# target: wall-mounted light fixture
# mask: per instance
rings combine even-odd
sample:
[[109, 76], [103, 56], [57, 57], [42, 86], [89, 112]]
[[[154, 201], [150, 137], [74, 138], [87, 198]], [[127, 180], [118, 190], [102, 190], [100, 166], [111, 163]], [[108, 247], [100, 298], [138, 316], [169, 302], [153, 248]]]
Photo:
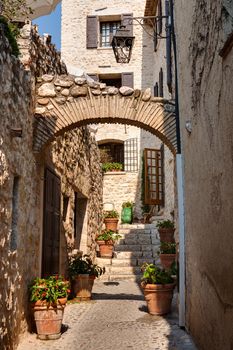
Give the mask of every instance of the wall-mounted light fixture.
[[[155, 44], [159, 39], [167, 39], [170, 34], [170, 30], [169, 29], [171, 25], [171, 21], [170, 16], [146, 16], [144, 17], [133, 17], [125, 19], [122, 24], [113, 37], [112, 42], [112, 46], [117, 63], [129, 63], [131, 57], [133, 45], [135, 37], [131, 35], [131, 31], [127, 28], [133, 25], [140, 25], [145, 32], [152, 38]], [[163, 37], [162, 33], [157, 32], [158, 22], [163, 21], [161, 20], [166, 19], [166, 24], [165, 26], [167, 35]], [[147, 28], [148, 24], [152, 29], [151, 33]]]

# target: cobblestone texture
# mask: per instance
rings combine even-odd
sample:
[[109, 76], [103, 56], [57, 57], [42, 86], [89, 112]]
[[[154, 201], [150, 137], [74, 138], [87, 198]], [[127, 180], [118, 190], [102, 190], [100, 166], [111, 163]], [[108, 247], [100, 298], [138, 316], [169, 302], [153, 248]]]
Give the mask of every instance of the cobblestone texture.
[[53, 341], [42, 341], [37, 339], [35, 334], [29, 334], [19, 345], [18, 350], [59, 350], [63, 349], [76, 350], [101, 350], [105, 349], [114, 350], [126, 350], [130, 349], [139, 350], [196, 350], [189, 336], [182, 330], [178, 326], [178, 321], [174, 299], [173, 312], [166, 318], [148, 315], [144, 298], [137, 284], [133, 282], [124, 281], [118, 282], [106, 282], [96, 281], [93, 290], [93, 300], [89, 302], [85, 302], [78, 304], [69, 304], [66, 308], [63, 322], [64, 326], [64, 331], [60, 339]]

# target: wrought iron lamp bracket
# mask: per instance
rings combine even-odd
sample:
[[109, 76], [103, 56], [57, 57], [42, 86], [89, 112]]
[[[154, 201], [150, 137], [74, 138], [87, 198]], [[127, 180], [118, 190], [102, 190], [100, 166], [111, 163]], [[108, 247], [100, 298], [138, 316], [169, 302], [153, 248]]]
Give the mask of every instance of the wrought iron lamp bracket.
[[[166, 19], [165, 30], [167, 34], [171, 25], [171, 20], [170, 16], [146, 16], [144, 17], [135, 17], [124, 19], [122, 25], [126, 26], [131, 25], [140, 25], [145, 32], [151, 37], [155, 40], [156, 37], [160, 39], [166, 39], [168, 38], [170, 34], [164, 36], [157, 32], [157, 23], [162, 20]], [[148, 26], [152, 27], [153, 31], [152, 33], [148, 30], [146, 26]]]

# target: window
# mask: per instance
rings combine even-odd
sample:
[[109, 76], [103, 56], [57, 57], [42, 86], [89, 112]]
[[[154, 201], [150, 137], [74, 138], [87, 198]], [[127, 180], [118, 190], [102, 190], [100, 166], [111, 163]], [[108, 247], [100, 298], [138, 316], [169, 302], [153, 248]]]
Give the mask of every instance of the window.
[[100, 46], [103, 47], [110, 47], [111, 45], [112, 38], [116, 32], [116, 31], [120, 26], [121, 22], [119, 21], [116, 21], [112, 22], [100, 22]]
[[138, 170], [138, 142], [137, 138], [133, 138], [125, 141], [121, 143], [119, 142], [110, 142], [102, 144], [99, 144], [99, 146], [101, 157], [101, 163], [111, 163], [115, 162], [123, 164], [123, 167], [124, 171], [129, 172], [137, 172]]
[[123, 143], [118, 143], [110, 142], [112, 143], [107, 143], [100, 145], [99, 146], [101, 158], [101, 163], [105, 163], [110, 162], [110, 163], [115, 162], [119, 163], [124, 164], [124, 147]]
[[118, 88], [119, 88], [122, 86], [134, 87], [134, 77], [133, 72], [124, 72], [120, 74], [112, 73], [107, 74], [103, 74], [97, 75], [99, 74], [88, 73], [88, 76], [95, 80], [95, 81], [99, 81], [105, 83], [106, 83], [107, 86], [114, 86]]
[[130, 35], [133, 35], [133, 27], [130, 21], [134, 14], [130, 13], [131, 14], [124, 14], [105, 16], [107, 15], [99, 16], [87, 16], [86, 21], [86, 45], [87, 49], [95, 49], [99, 47], [111, 47], [112, 38], [118, 28], [119, 28], [122, 22], [130, 32]]
[[144, 149], [144, 173], [145, 179], [144, 177], [145, 189], [145, 204], [152, 205], [164, 205], [164, 181], [163, 160], [163, 147], [159, 150], [155, 149]]

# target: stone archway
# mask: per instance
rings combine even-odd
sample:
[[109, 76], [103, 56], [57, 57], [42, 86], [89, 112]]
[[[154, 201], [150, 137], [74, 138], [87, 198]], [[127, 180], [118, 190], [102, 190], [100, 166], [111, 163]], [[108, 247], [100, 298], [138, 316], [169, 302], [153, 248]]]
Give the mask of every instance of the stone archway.
[[39, 152], [58, 135], [62, 134], [66, 131], [80, 126], [97, 123], [119, 123], [137, 126], [149, 131], [154, 134], [166, 144], [174, 155], [177, 149], [175, 111], [174, 104], [170, 101], [157, 97], [152, 97], [150, 87], [144, 91], [123, 86], [119, 89], [114, 87], [106, 87], [106, 84], [94, 82], [89, 82], [84, 78], [76, 78], [73, 76], [67, 75], [59, 76], [45, 75], [37, 80], [36, 95], [35, 123], [34, 128], [34, 151]]

